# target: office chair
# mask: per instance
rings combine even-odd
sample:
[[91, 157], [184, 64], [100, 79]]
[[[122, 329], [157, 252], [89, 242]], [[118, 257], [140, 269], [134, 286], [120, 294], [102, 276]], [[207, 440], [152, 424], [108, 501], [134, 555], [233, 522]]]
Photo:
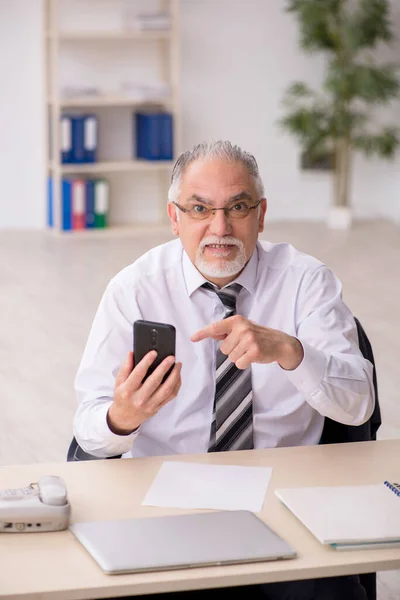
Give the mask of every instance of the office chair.
[[[99, 460], [99, 457], [97, 457], [85, 452], [79, 445], [74, 436], [68, 449], [67, 458], [67, 462], [83, 461], [92, 460]], [[116, 456], [107, 457], [107, 459], [119, 459], [123, 455], [114, 455]]]
[[373, 413], [368, 421], [362, 425], [356, 426], [345, 425], [334, 421], [326, 417], [321, 438], [320, 444], [343, 443], [348, 442], [367, 441], [376, 440], [376, 435], [381, 423], [381, 415], [378, 396], [378, 390], [374, 356], [370, 342], [359, 320], [355, 318], [357, 329], [360, 349], [363, 356], [372, 363], [374, 367], [373, 372], [373, 383], [375, 395], [375, 407]]
[[[370, 418], [366, 423], [357, 426], [345, 425], [326, 418], [320, 442], [320, 444], [328, 444], [376, 440], [376, 435], [381, 423], [381, 415], [379, 403], [377, 379], [376, 373], [374, 356], [370, 342], [359, 320], [355, 318], [357, 328], [360, 350], [364, 357], [371, 362], [374, 367], [373, 372], [373, 383], [375, 395], [375, 407], [373, 413]], [[377, 596], [376, 581], [376, 573], [367, 573], [359, 575], [360, 581], [364, 587], [367, 595], [367, 600], [376, 600]]]
[[[320, 444], [326, 444], [365, 441], [376, 440], [376, 435], [381, 423], [381, 415], [378, 396], [378, 390], [374, 356], [370, 342], [359, 320], [355, 318], [357, 329], [360, 350], [363, 356], [372, 363], [374, 367], [373, 374], [373, 382], [375, 394], [375, 407], [372, 415], [366, 423], [356, 426], [347, 425], [325, 418], [324, 426], [320, 442]], [[74, 436], [68, 450], [67, 461], [97, 460], [96, 457], [85, 452], [81, 449]], [[367, 600], [376, 600], [376, 573], [360, 574], [360, 581], [366, 590]], [[114, 459], [118, 459], [122, 455], [118, 455], [107, 458]]]

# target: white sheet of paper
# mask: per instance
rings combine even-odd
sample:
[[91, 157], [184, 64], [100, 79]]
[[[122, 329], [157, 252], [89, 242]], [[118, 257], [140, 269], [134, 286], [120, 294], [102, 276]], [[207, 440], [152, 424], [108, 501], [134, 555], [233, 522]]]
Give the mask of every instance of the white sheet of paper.
[[146, 506], [170, 507], [192, 509], [247, 510], [258, 513], [262, 507], [272, 472], [272, 468], [253, 466], [213, 465], [186, 462], [164, 461], [158, 473], [154, 479], [142, 503]]

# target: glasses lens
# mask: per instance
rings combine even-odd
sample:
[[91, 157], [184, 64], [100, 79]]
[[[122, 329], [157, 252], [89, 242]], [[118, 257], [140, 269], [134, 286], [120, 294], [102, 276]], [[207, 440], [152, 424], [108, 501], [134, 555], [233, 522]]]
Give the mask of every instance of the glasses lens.
[[230, 218], [235, 220], [237, 219], [241, 219], [247, 217], [251, 209], [248, 205], [244, 203], [239, 203], [241, 204], [233, 205], [229, 210], [229, 216]]
[[211, 210], [202, 205], [194, 205], [189, 208], [189, 210], [188, 215], [194, 220], [204, 220], [211, 216]]
[[[243, 202], [241, 202], [227, 208], [224, 210], [226, 217], [233, 220], [237, 220], [245, 218], [248, 216], [253, 207]], [[206, 207], [202, 205], [193, 205], [188, 208], [188, 216], [192, 219], [197, 221], [209, 219], [217, 210], [219, 211], [223, 209], [211, 209]]]

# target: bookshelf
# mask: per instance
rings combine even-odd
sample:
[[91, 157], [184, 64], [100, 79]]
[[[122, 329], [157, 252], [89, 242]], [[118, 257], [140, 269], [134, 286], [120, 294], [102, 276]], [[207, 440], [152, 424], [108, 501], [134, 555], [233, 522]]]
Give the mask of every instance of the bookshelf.
[[[159, 31], [155, 32], [151, 31], [134, 31], [130, 32], [122, 31], [91, 31], [85, 32], [63, 31], [59, 32], [58, 37], [59, 41], [101, 41], [124, 40], [171, 40], [172, 34], [170, 30], [166, 31]], [[45, 32], [48, 39], [54, 37], [54, 32], [51, 30]]]
[[[64, 164], [60, 167], [62, 174], [101, 174], [136, 171], [151, 172], [160, 172], [165, 171], [169, 172], [171, 167], [171, 161], [150, 161], [132, 160], [130, 161], [110, 161], [82, 164]], [[49, 166], [49, 171], [52, 172], [57, 168], [51, 163]]]
[[[53, 178], [53, 226], [51, 230], [57, 233], [62, 231], [61, 220], [61, 184], [63, 176], [114, 177], [134, 178], [136, 189], [142, 175], [154, 178], [159, 197], [146, 198], [146, 203], [155, 203], [158, 217], [154, 224], [164, 226], [166, 221], [166, 196], [170, 174], [174, 160], [139, 160], [134, 157], [133, 134], [128, 151], [126, 130], [132, 129], [132, 115], [135, 110], [157, 108], [170, 112], [173, 116], [173, 159], [181, 150], [179, 0], [78, 0], [63, 0], [45, 0], [44, 40], [46, 68], [46, 101], [49, 145], [47, 174]], [[93, 112], [98, 118], [98, 133], [105, 150], [99, 145], [97, 163], [63, 164], [61, 158], [60, 119], [63, 112]], [[138, 56], [139, 78], [150, 80], [156, 74], [155, 84], [168, 86], [169, 93], [154, 97], [138, 96], [129, 89], [114, 89], [119, 67], [122, 79], [129, 72], [126, 67], [128, 53], [130, 57]], [[122, 11], [128, 6], [133, 11], [143, 12], [161, 11], [170, 15], [171, 27], [165, 30], [138, 30], [127, 27], [121, 18]], [[89, 72], [97, 83], [103, 80], [103, 63], [109, 68], [114, 85], [105, 86], [104, 90], [65, 94], [65, 63], [69, 68], [68, 86], [74, 88], [86, 81], [81, 65], [89, 66], [91, 58], [94, 65]], [[113, 222], [113, 206], [128, 202], [132, 203], [131, 216], [134, 215], [136, 198], [128, 198], [123, 194], [114, 193], [114, 185], [111, 185], [111, 197], [110, 224], [114, 229], [135, 230], [140, 224], [140, 220], [133, 219], [127, 222]], [[102, 133], [102, 124], [112, 118], [111, 123], [118, 122], [125, 142], [125, 154], [118, 146], [118, 134], [108, 125], [110, 144], [107, 139], [107, 132]], [[106, 57], [101, 64], [100, 57], [96, 65], [96, 55]], [[79, 80], [77, 85], [73, 78], [75, 71]], [[75, 19], [71, 11], [75, 3]], [[117, 151], [113, 156], [112, 143]], [[64, 18], [66, 10], [69, 10], [68, 18]]]
[[[114, 107], [115, 106], [129, 106], [133, 108], [143, 106], [143, 102], [136, 101], [124, 95], [107, 95], [103, 95], [83, 97], [77, 97], [61, 98], [59, 103], [62, 108], [74, 107], [78, 108], [82, 108], [86, 107], [91, 108], [106, 106]], [[173, 98], [165, 98], [162, 103], [163, 107], [169, 108], [173, 108]], [[50, 98], [48, 100], [48, 106], [54, 104], [54, 100]], [[147, 102], [147, 106], [151, 104], [151, 102]]]

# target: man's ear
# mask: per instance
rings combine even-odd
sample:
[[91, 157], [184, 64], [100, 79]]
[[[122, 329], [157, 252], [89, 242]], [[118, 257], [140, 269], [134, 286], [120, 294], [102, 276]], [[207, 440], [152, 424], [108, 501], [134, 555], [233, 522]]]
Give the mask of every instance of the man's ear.
[[259, 233], [263, 231], [264, 229], [264, 220], [267, 209], [267, 202], [266, 198], [262, 198], [260, 203], [258, 221], [259, 230], [258, 228]]
[[177, 213], [178, 210], [176, 206], [171, 202], [169, 202], [168, 205], [167, 209], [168, 211], [168, 215], [170, 219], [172, 227], [172, 231], [175, 236], [179, 236], [179, 219]]

